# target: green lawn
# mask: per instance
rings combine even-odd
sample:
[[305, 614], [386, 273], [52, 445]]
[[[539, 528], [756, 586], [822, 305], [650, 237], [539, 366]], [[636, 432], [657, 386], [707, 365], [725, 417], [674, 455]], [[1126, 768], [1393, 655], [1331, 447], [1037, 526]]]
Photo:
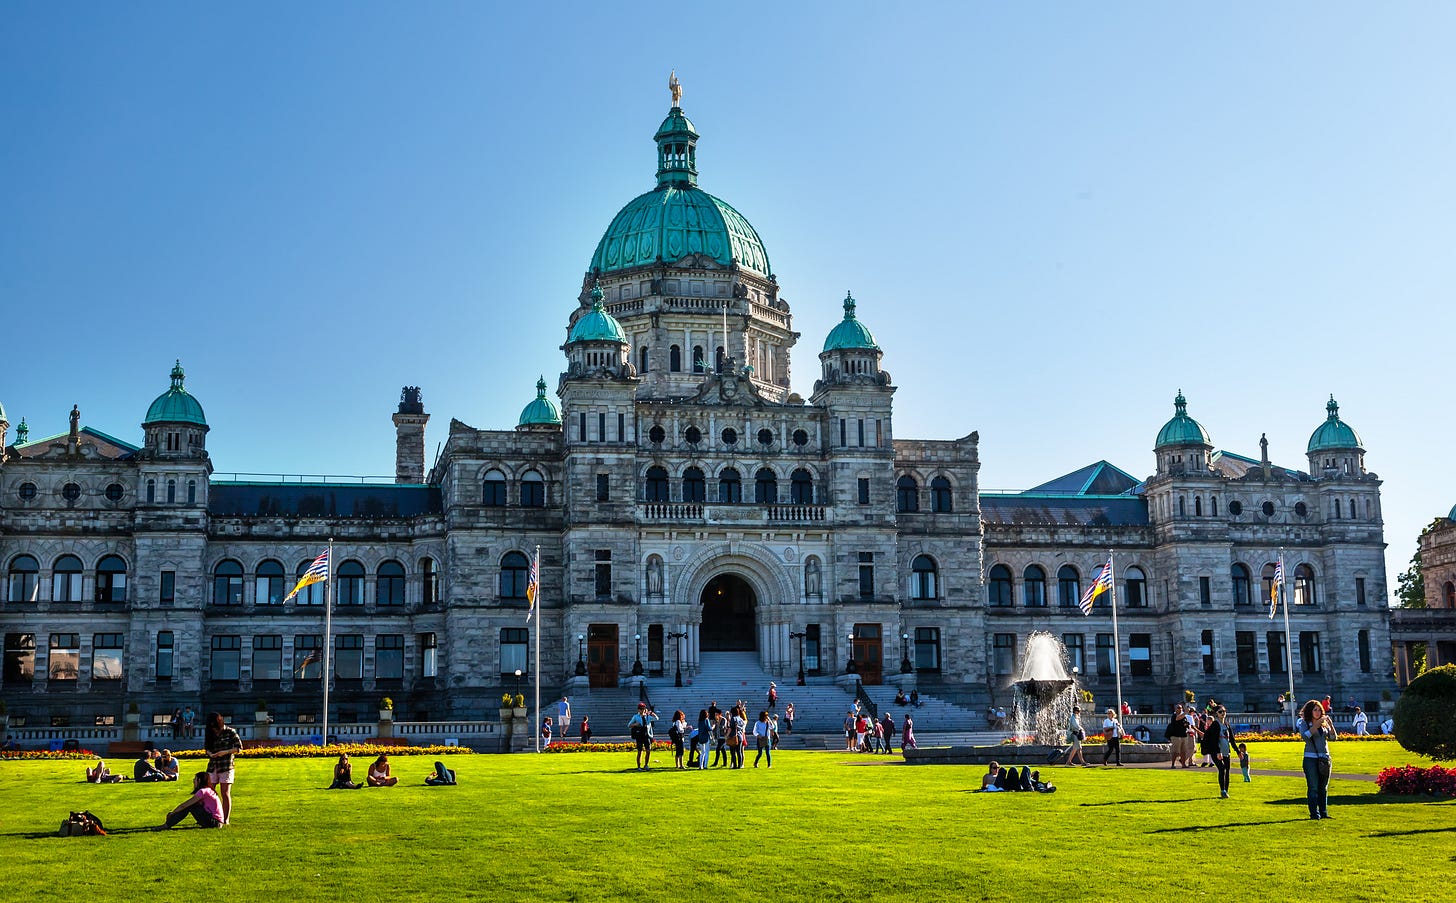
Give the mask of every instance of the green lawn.
[[[83, 900], [446, 900], [653, 900], [980, 900], [1101, 899], [1112, 873], [1135, 898], [1164, 899], [1170, 864], [1186, 875], [1213, 870], [1205, 896], [1304, 895], [1308, 889], [1298, 863], [1322, 863], [1319, 898], [1329, 900], [1432, 900], [1453, 872], [1456, 803], [1382, 799], [1368, 780], [1333, 783], [1330, 822], [1307, 820], [1301, 778], [1256, 777], [1250, 785], [1235, 780], [1232, 800], [1220, 801], [1212, 769], [1045, 769], [1061, 790], [1055, 794], [970, 794], [981, 768], [904, 765], [885, 757], [792, 751], [779, 754], [772, 770], [635, 773], [628, 754], [477, 756], [452, 758], [462, 783], [453, 789], [422, 786], [430, 759], [395, 757], [400, 787], [326, 792], [327, 760], [240, 760], [233, 827], [222, 830], [128, 831], [155, 822], [186, 793], [171, 785], [88, 785], [80, 780], [83, 762], [0, 762], [0, 879], [10, 900], [58, 896]], [[1365, 772], [1418, 760], [1389, 742], [1337, 746], [1336, 771]], [[117, 832], [109, 838], [59, 838], [52, 835], [68, 810], [85, 808], [98, 813]], [[1273, 766], [1297, 767], [1297, 745], [1264, 743], [1253, 754]]]

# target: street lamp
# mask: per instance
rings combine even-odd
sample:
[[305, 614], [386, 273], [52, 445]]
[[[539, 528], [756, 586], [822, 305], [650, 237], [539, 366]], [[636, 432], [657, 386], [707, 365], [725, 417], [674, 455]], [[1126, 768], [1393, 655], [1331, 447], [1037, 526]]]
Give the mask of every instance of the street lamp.
[[797, 684], [804, 687], [806, 683], [805, 675], [803, 652], [803, 642], [806, 637], [806, 632], [790, 632], [790, 638], [798, 641], [798, 649], [799, 665], [797, 677]]
[[681, 667], [681, 642], [687, 635], [686, 631], [680, 632], [670, 632], [667, 638], [677, 640], [676, 655], [676, 666], [675, 687], [681, 688], [683, 685]]
[[643, 666], [640, 660], [640, 654], [641, 634], [635, 634], [634, 638], [636, 645], [636, 651], [634, 663], [632, 669], [632, 676], [643, 676]]
[[522, 676], [522, 669], [515, 669], [514, 673], [515, 681], [515, 695], [520, 695], [520, 680]]
[[854, 658], [854, 653], [853, 642], [855, 638], [855, 634], [852, 630], [847, 636], [847, 660], [846, 673], [852, 674], [857, 673], [857, 667]]
[[902, 633], [902, 660], [900, 666], [900, 670], [902, 674], [908, 674], [912, 673], [914, 669], [908, 654], [908, 633]]
[[582, 676], [586, 674], [586, 668], [584, 660], [584, 644], [585, 636], [582, 634], [578, 634], [578, 661], [575, 668], [575, 675]]

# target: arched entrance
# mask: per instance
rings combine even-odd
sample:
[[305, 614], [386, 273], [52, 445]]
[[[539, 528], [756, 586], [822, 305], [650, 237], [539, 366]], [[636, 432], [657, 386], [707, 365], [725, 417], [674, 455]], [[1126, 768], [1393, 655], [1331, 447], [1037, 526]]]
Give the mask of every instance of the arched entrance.
[[720, 574], [709, 581], [701, 595], [702, 621], [700, 631], [700, 649], [704, 652], [739, 651], [753, 651], [757, 649], [755, 615], [756, 595], [747, 581], [735, 574]]

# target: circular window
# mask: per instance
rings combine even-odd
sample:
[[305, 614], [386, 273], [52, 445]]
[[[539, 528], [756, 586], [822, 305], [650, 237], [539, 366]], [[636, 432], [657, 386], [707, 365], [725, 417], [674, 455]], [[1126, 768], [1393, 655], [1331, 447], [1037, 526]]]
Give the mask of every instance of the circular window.
[[792, 441], [794, 445], [801, 448], [807, 445], [809, 437], [807, 432], [802, 429], [796, 429], [792, 435]]
[[105, 491], [105, 497], [109, 500], [114, 502], [121, 500], [124, 494], [124, 489], [122, 485], [118, 483], [113, 483], [108, 485]]
[[736, 430], [732, 428], [725, 428], [722, 432], [721, 436], [722, 440], [725, 445], [732, 445], [736, 444], [738, 437]]
[[81, 496], [81, 489], [78, 484], [72, 483], [66, 483], [62, 490], [62, 495], [65, 500], [70, 501], [75, 501]]
[[665, 438], [665, 430], [659, 425], [654, 425], [649, 432], [649, 438], [651, 442], [659, 444], [663, 442]]
[[1298, 517], [1303, 518], [1307, 516], [1308, 512], [1307, 506], [1302, 500], [1294, 505], [1294, 511]]
[[23, 500], [31, 500], [35, 498], [37, 494], [37, 489], [34, 483], [26, 482], [20, 485], [18, 489], [19, 497]]
[[701, 442], [702, 434], [700, 430], [696, 427], [688, 427], [684, 434], [685, 440], [690, 444], [696, 445]]
[[758, 442], [762, 445], [771, 445], [774, 440], [774, 434], [772, 430], [768, 429], [762, 429], [758, 431], [757, 438]]
[[1236, 499], [1228, 503], [1228, 511], [1235, 516], [1241, 515], [1243, 508], [1242, 503]]
[[1275, 511], [1275, 507], [1272, 501], [1265, 501], [1261, 507], [1262, 513], [1266, 516], [1272, 516]]

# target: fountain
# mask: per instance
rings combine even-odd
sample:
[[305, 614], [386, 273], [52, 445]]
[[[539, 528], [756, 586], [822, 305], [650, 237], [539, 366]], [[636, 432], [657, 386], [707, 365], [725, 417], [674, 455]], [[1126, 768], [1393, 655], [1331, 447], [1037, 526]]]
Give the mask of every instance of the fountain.
[[1075, 680], [1069, 676], [1066, 667], [1064, 646], [1056, 636], [1045, 632], [1035, 632], [1027, 637], [1021, 666], [1017, 678], [1012, 684], [1014, 696], [1012, 725], [1013, 735], [1019, 744], [1033, 743], [1049, 746], [1061, 745], [1072, 708], [1080, 697]]

